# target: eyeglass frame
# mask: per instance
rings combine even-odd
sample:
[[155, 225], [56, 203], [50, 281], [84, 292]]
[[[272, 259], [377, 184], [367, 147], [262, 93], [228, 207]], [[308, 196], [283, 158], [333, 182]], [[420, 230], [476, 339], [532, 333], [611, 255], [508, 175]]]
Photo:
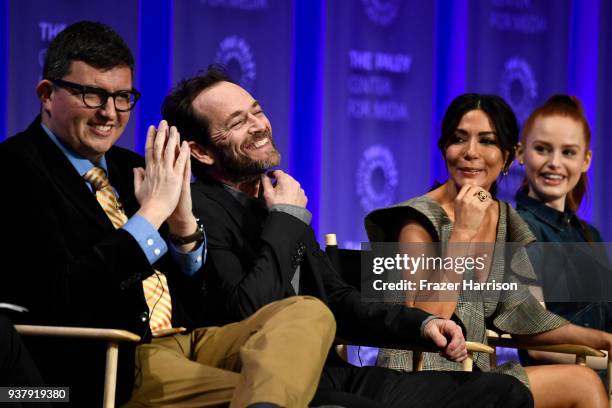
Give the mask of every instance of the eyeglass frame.
[[[112, 97], [114, 109], [118, 112], [128, 112], [132, 110], [141, 96], [140, 92], [134, 88], [128, 91], [124, 90], [111, 93], [104, 89], [99, 87], [78, 84], [60, 79], [50, 79], [49, 81], [53, 84], [60, 87], [73, 90], [80, 94], [85, 106], [92, 109], [99, 109], [105, 107], [109, 97]], [[134, 98], [133, 104], [127, 109], [118, 109], [116, 103], [116, 97], [126, 93], [132, 93]], [[98, 94], [104, 102], [97, 106], [90, 106], [85, 100], [85, 94], [88, 93]]]

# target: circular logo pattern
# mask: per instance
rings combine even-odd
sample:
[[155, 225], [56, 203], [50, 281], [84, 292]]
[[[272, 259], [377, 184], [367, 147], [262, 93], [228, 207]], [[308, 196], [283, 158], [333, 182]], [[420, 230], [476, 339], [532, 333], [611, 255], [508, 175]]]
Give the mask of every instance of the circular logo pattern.
[[229, 36], [221, 41], [215, 60], [225, 66], [230, 77], [235, 80], [244, 88], [251, 93], [256, 77], [256, 66], [252, 52], [250, 47], [246, 40], [238, 36]]
[[366, 14], [372, 22], [382, 26], [388, 26], [397, 18], [400, 2], [400, 0], [362, 0], [364, 5]]
[[357, 194], [360, 198], [360, 203], [363, 209], [368, 212], [378, 208], [385, 207], [393, 203], [395, 196], [395, 192], [398, 182], [398, 173], [393, 155], [389, 148], [382, 145], [372, 145], [364, 151], [359, 163], [356, 175], [356, 182]]
[[519, 57], [512, 57], [505, 63], [500, 84], [500, 92], [502, 96], [510, 105], [513, 109], [519, 121], [524, 122], [533, 108], [537, 94], [537, 83], [534, 77], [533, 71], [527, 61]]

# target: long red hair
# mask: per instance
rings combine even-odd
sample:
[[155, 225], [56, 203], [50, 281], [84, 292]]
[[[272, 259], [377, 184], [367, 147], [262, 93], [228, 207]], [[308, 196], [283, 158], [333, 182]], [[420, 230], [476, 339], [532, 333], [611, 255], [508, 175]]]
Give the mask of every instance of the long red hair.
[[[569, 117], [582, 125], [585, 144], [585, 154], [589, 151], [590, 147], [591, 133], [589, 125], [584, 114], [582, 105], [578, 98], [574, 96], [562, 95], [554, 95], [547, 100], [544, 104], [532, 112], [526, 121], [523, 127], [520, 140], [522, 145], [525, 146], [526, 140], [532, 130], [536, 120], [541, 117], [549, 117], [554, 116]], [[579, 208], [588, 190], [588, 177], [586, 172], [582, 173], [576, 186], [567, 194], [564, 206], [574, 212]], [[525, 177], [521, 186], [521, 189], [529, 187]]]

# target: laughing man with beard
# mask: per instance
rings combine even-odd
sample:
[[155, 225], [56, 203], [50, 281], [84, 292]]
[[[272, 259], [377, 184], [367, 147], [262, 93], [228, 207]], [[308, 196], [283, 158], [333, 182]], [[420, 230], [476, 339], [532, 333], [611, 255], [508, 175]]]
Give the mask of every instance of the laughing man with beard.
[[[192, 185], [193, 212], [205, 225], [208, 242], [208, 257], [202, 273], [206, 290], [207, 311], [212, 324], [223, 324], [241, 320], [271, 302], [298, 294], [312, 295], [326, 302], [336, 317], [339, 337], [361, 343], [380, 344], [389, 339], [438, 347], [442, 355], [453, 361], [462, 361], [466, 356], [465, 342], [460, 327], [451, 321], [434, 317], [423, 311], [399, 305], [379, 303], [362, 303], [360, 293], [341, 279], [319, 247], [310, 224], [311, 215], [306, 208], [307, 197], [297, 181], [281, 170], [268, 171], [280, 163], [280, 156], [273, 142], [271, 125], [260, 104], [246, 90], [231, 82], [220, 67], [211, 67], [206, 74], [183, 81], [165, 98], [162, 108], [164, 119], [179, 129], [182, 138], [188, 141], [191, 151], [193, 173], [198, 178]], [[324, 369], [313, 404], [335, 404], [351, 407], [528, 407], [533, 404], [529, 390], [511, 376], [493, 374], [444, 372], [403, 373], [380, 367], [355, 367], [330, 357]]]

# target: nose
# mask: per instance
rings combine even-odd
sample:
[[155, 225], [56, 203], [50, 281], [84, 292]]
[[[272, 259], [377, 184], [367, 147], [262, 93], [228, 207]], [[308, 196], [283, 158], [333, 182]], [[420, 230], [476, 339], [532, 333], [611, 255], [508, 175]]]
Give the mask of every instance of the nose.
[[556, 168], [560, 167], [561, 159], [561, 152], [556, 150], [550, 155], [547, 165], [551, 168]]
[[478, 142], [475, 137], [471, 137], [465, 145], [464, 156], [467, 159], [473, 159], [478, 157], [479, 155]]
[[113, 97], [110, 94], [107, 99], [105, 104], [99, 108], [97, 112], [102, 116], [109, 119], [114, 120], [117, 118], [118, 113], [115, 108], [115, 105]]
[[249, 129], [251, 133], [257, 133], [262, 131], [266, 129], [266, 125], [264, 119], [256, 115], [250, 114], [249, 112], [250, 120], [250, 125]]

